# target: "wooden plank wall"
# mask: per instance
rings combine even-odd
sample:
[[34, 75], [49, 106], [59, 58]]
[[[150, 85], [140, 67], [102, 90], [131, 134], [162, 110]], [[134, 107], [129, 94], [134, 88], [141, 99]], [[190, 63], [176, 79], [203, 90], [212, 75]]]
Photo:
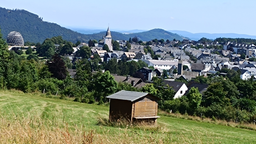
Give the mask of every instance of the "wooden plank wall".
[[144, 117], [157, 116], [157, 109], [158, 105], [155, 101], [147, 100], [141, 100], [143, 101], [139, 101], [135, 103], [134, 114], [133, 116], [136, 117]]

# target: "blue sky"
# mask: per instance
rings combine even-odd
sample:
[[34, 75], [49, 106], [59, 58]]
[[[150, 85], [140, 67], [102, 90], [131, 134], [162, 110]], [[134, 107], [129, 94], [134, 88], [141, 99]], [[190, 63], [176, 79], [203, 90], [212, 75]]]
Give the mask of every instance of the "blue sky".
[[155, 28], [162, 28], [166, 30], [182, 30], [194, 33], [204, 32], [211, 33], [234, 33], [256, 35], [256, 21], [255, 17], [256, 11], [256, 0], [1, 0], [1, 7], [9, 9], [24, 9], [38, 15], [43, 18], [44, 21], [53, 22], [65, 27], [85, 28], [94, 29], [107, 29], [108, 24], [112, 30], [135, 30], [133, 29], [147, 30]]

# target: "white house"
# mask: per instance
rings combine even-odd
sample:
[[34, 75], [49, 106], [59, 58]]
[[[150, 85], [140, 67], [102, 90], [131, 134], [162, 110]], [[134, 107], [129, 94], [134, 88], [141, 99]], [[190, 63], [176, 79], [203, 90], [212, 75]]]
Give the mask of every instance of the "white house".
[[246, 68], [241, 69], [240, 79], [241, 78], [243, 80], [247, 80], [251, 78], [253, 75], [255, 79], [256, 75], [256, 68], [255, 67], [251, 68], [248, 67]]
[[187, 92], [188, 88], [185, 83], [181, 82], [171, 81], [164, 81], [164, 83], [170, 85], [168, 86], [172, 87], [175, 92], [176, 92], [173, 98], [175, 99], [178, 98], [182, 97]]
[[251, 73], [247, 70], [241, 70], [240, 78], [243, 80], [247, 80], [251, 78]]
[[147, 63], [149, 67], [151, 66], [155, 68], [153, 69], [157, 69], [168, 70], [172, 68], [172, 66], [174, 66], [178, 67], [178, 59], [173, 59], [175, 60], [145, 60], [143, 61]]

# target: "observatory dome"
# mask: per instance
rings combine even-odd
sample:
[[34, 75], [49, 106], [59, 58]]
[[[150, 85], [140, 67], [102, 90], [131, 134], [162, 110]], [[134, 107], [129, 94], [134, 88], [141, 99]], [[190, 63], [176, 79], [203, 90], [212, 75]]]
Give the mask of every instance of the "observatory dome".
[[19, 32], [13, 31], [9, 33], [7, 37], [7, 41], [8, 45], [19, 46], [24, 46], [24, 40], [22, 36]]

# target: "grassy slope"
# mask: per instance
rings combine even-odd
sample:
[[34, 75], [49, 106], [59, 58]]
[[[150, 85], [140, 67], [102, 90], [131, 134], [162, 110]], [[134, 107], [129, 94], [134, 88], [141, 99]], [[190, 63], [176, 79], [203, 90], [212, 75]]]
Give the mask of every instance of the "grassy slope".
[[[71, 101], [42, 97], [37, 94], [25, 94], [15, 91], [0, 91], [0, 143], [10, 142], [27, 143], [33, 142], [38, 143], [68, 143], [69, 140], [73, 143], [80, 143], [89, 138], [91, 129], [92, 130], [94, 143], [171, 143], [236, 143], [256, 143], [256, 131], [248, 130], [213, 124], [188, 120], [163, 116], [158, 121], [158, 128], [133, 128], [102, 126], [96, 125], [99, 117], [107, 119], [108, 115], [108, 107], [104, 106], [92, 105], [73, 102]], [[41, 138], [43, 134], [45, 137]]]

